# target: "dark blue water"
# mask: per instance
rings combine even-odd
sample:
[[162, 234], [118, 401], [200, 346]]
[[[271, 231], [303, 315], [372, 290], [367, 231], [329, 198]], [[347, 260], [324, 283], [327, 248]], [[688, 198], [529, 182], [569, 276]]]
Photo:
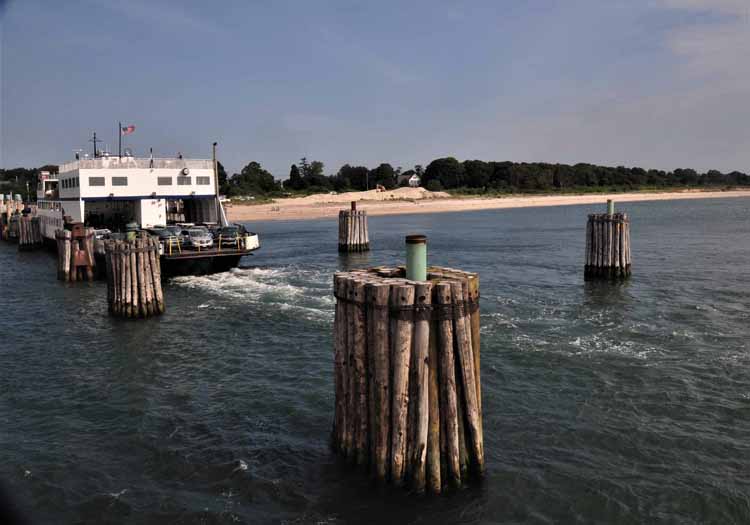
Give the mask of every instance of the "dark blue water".
[[[633, 278], [625, 284], [584, 283], [582, 262], [586, 214], [595, 208], [584, 206], [369, 218], [373, 251], [365, 256], [338, 257], [335, 220], [252, 224], [263, 240], [263, 250], [242, 260], [242, 269], [208, 277], [177, 278], [165, 286], [168, 313], [158, 319], [128, 323], [107, 316], [105, 283], [67, 285], [55, 281], [55, 259], [48, 253], [17, 253], [15, 246], [0, 243], [0, 478], [11, 496], [35, 523], [384, 523], [604, 522], [749, 523], [750, 509], [750, 201], [741, 199], [632, 203], [624, 207], [632, 215]], [[336, 269], [401, 262], [403, 235], [421, 231], [429, 236], [430, 263], [479, 272], [481, 280], [482, 359], [487, 475], [484, 485], [447, 496], [419, 498], [399, 491], [373, 489], [361, 474], [341, 464], [327, 449], [333, 411], [331, 278]]]

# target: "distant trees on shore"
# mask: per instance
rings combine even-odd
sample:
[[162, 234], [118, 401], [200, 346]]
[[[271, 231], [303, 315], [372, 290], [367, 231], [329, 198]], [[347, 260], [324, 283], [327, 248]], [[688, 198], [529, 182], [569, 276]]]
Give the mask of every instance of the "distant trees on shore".
[[[335, 174], [325, 175], [323, 162], [304, 158], [290, 167], [288, 178], [281, 183], [257, 161], [250, 161], [239, 173], [229, 176], [222, 164], [218, 162], [218, 175], [221, 193], [231, 196], [250, 195], [264, 197], [277, 197], [289, 193], [304, 194], [374, 189], [378, 185], [390, 189], [407, 184], [408, 178], [415, 174], [420, 177], [422, 186], [432, 191], [448, 190], [474, 194], [504, 193], [625, 191], [647, 188], [710, 187], [750, 186], [750, 176], [737, 170], [726, 174], [716, 170], [700, 173], [692, 169], [679, 169], [668, 171], [631, 167], [611, 167], [582, 163], [571, 165], [561, 164], [471, 160], [460, 161], [452, 157], [434, 159], [424, 168], [419, 164], [407, 170], [384, 163], [372, 168], [347, 164], [341, 166]], [[26, 182], [33, 200], [39, 171], [57, 172], [57, 166], [48, 165], [37, 169], [18, 168], [7, 170], [0, 169], [0, 194], [18, 193], [26, 196]]]
[[692, 169], [679, 169], [667, 171], [634, 167], [611, 167], [582, 163], [571, 165], [561, 164], [471, 160], [459, 161], [451, 156], [432, 160], [424, 170], [420, 164], [406, 171], [385, 162], [374, 168], [345, 164], [334, 174], [325, 177], [323, 162], [303, 160], [291, 166], [289, 176], [283, 183], [276, 181], [256, 162], [252, 162], [228, 180], [223, 190], [228, 196], [248, 194], [275, 196], [285, 193], [319, 193], [333, 191], [360, 191], [375, 188], [378, 184], [390, 190], [398, 186], [399, 175], [403, 186], [414, 173], [420, 177], [422, 186], [432, 191], [451, 190], [473, 194], [494, 193], [530, 193], [539, 192], [635, 190], [646, 188], [709, 187], [750, 186], [750, 176], [738, 171], [724, 174], [714, 169], [701, 174]]

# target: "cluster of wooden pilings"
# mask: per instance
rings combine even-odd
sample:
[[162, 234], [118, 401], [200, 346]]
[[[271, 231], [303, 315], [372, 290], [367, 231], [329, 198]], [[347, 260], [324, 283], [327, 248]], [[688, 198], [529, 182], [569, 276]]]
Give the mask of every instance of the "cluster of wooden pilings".
[[585, 269], [584, 275], [586, 279], [616, 279], [629, 277], [631, 272], [630, 221], [626, 213], [609, 213], [605, 214], [589, 214], [586, 230]]
[[31, 250], [43, 245], [43, 239], [41, 231], [40, 220], [38, 217], [31, 217], [27, 215], [19, 217], [18, 226], [18, 250]]
[[332, 447], [351, 462], [367, 469], [376, 480], [398, 486], [407, 485], [417, 492], [439, 493], [449, 488], [458, 488], [484, 472], [484, 460], [480, 377], [479, 284], [477, 275], [453, 269], [433, 267], [428, 269], [426, 282], [405, 280], [405, 268], [378, 268], [334, 274], [334, 291], [336, 299], [334, 330], [335, 412], [332, 440]]
[[55, 235], [57, 246], [57, 274], [58, 280], [71, 282], [82, 281], [93, 281], [95, 263], [93, 242], [94, 238], [94, 229], [80, 226], [73, 231], [65, 229], [56, 230]]
[[339, 215], [338, 248], [339, 252], [364, 252], [370, 249], [369, 241], [367, 217], [366, 211], [358, 211], [356, 208], [356, 202], [351, 202], [351, 210], [340, 210]]
[[147, 234], [130, 241], [106, 241], [104, 247], [107, 272], [107, 295], [110, 314], [118, 317], [133, 318], [145, 318], [164, 313], [165, 306], [161, 283], [159, 244], [157, 240]]

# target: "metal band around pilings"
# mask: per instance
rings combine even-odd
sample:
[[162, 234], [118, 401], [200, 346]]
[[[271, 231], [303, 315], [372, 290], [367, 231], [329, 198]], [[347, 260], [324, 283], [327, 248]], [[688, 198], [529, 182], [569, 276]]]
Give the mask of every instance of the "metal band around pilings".
[[376, 310], [386, 310], [394, 317], [400, 320], [426, 320], [431, 321], [450, 320], [472, 314], [479, 310], [479, 294], [475, 300], [454, 302], [447, 304], [419, 304], [398, 306], [386, 305], [378, 305], [371, 302], [358, 301], [345, 297], [334, 294], [335, 299], [344, 303], [353, 304], [362, 308], [366, 306]]

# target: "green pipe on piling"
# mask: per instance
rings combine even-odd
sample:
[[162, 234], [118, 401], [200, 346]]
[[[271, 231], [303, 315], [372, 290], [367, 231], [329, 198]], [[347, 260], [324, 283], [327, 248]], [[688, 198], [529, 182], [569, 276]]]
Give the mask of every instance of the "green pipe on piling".
[[423, 235], [408, 235], [406, 238], [406, 278], [415, 281], [427, 281], [427, 238]]
[[610, 217], [611, 216], [614, 214], [614, 202], [612, 199], [608, 199], [607, 202], [607, 213]]

